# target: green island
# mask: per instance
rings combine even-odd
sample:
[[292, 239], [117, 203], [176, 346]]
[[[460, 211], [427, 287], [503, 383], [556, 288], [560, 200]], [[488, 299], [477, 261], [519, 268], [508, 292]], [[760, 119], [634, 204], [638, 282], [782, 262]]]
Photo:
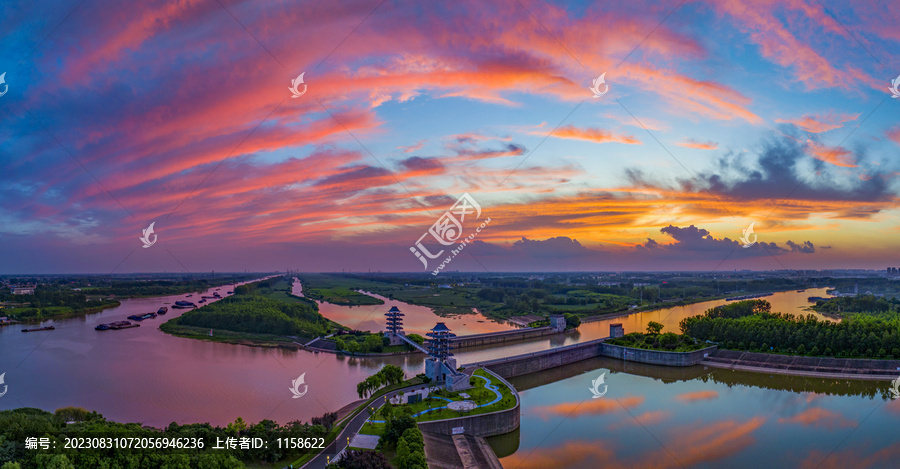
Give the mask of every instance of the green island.
[[709, 346], [687, 335], [680, 335], [672, 332], [662, 333], [663, 325], [653, 321], [649, 321], [647, 328], [647, 333], [630, 333], [618, 338], [611, 338], [606, 341], [608, 344], [641, 349], [665, 351], [678, 352], [688, 352], [700, 349]]
[[290, 294], [291, 284], [286, 277], [277, 277], [250, 283], [236, 287], [233, 295], [185, 313], [160, 325], [162, 331], [176, 336], [237, 344], [297, 348], [296, 342], [304, 342], [339, 330], [343, 327], [323, 317], [319, 312], [316, 302]]
[[319, 301], [323, 301], [334, 304], [347, 306], [352, 305], [377, 305], [384, 304], [383, 300], [354, 291], [359, 288], [351, 281], [342, 282], [333, 280], [331, 276], [311, 274], [304, 274], [300, 279], [303, 286], [303, 294], [307, 297]]
[[[766, 300], [752, 300], [738, 302], [708, 310], [702, 315], [683, 319], [680, 324], [682, 334], [699, 340], [717, 343], [721, 348], [780, 354], [848, 358], [900, 358], [900, 314], [897, 310], [897, 299], [888, 299], [843, 297], [831, 299], [816, 307], [822, 309], [837, 308], [843, 311], [841, 321], [824, 321], [811, 314], [805, 316], [771, 312], [771, 306]], [[887, 304], [887, 309], [876, 308], [872, 311], [848, 311], [848, 306], [864, 309]], [[825, 306], [832, 302], [834, 306]]]
[[[327, 319], [318, 312], [318, 304], [306, 297], [299, 297], [292, 294], [292, 282], [289, 276], [280, 276], [241, 285], [235, 288], [234, 295], [189, 311], [160, 325], [161, 331], [180, 337], [242, 345], [299, 349], [299, 343], [306, 343], [317, 338], [316, 348], [356, 355], [409, 352], [414, 348], [407, 344], [390, 346], [383, 333], [374, 333], [353, 330]], [[409, 338], [421, 345], [425, 337], [410, 333]], [[323, 338], [333, 334], [331, 338]]]
[[[308, 458], [308, 451], [291, 450], [272, 443], [281, 438], [334, 438], [342, 427], [335, 413], [327, 413], [308, 422], [292, 421], [282, 426], [271, 420], [263, 420], [256, 424], [249, 424], [239, 417], [224, 427], [213, 426], [208, 423], [179, 425], [173, 422], [164, 428], [154, 428], [135, 423], [120, 423], [107, 420], [101, 414], [74, 407], [65, 407], [51, 413], [38, 409], [28, 408], [0, 411], [0, 469], [42, 468], [57, 469], [130, 468], [141, 469], [187, 469], [196, 467], [208, 469], [228, 469], [274, 467], [283, 467], [296, 460], [301, 453]], [[66, 438], [99, 437], [106, 440], [126, 438], [179, 438], [193, 448], [172, 449], [100, 448], [65, 448]], [[250, 449], [231, 448], [224, 445], [216, 449], [217, 441], [224, 441], [228, 438], [261, 438], [271, 443], [265, 447]], [[46, 437], [49, 449], [26, 449], [26, 437]], [[204, 445], [194, 444], [196, 439], [202, 439]]]

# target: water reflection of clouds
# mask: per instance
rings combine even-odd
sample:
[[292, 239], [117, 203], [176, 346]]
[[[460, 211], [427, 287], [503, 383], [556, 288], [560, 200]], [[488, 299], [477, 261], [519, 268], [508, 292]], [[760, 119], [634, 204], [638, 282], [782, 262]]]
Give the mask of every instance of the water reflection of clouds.
[[674, 399], [684, 402], [693, 402], [697, 401], [717, 399], [719, 397], [719, 393], [714, 390], [705, 390], [701, 391], [689, 392], [677, 395]]
[[810, 451], [806, 457], [799, 466], [802, 469], [842, 469], [850, 466], [855, 469], [876, 468], [896, 468], [900, 459], [900, 443], [895, 443], [880, 450], [872, 452], [866, 447], [855, 447], [840, 451], [828, 452], [817, 450]]
[[546, 406], [539, 406], [534, 408], [534, 412], [538, 414], [545, 420], [554, 415], [558, 416], [575, 418], [586, 415], [598, 415], [607, 414], [623, 410], [623, 407], [628, 408], [636, 407], [642, 404], [645, 399], [641, 396], [629, 396], [624, 398], [614, 399], [591, 399], [587, 401], [577, 402], [567, 402]]
[[520, 451], [504, 459], [503, 466], [518, 469], [533, 469], [553, 467], [568, 468], [655, 468], [660, 469], [692, 466], [721, 460], [736, 455], [756, 442], [753, 433], [765, 423], [765, 417], [755, 417], [745, 421], [727, 420], [715, 422], [699, 422], [672, 428], [668, 433], [668, 438], [659, 438], [663, 446], [652, 450], [640, 450], [634, 458], [623, 457], [623, 452], [612, 449], [607, 441], [571, 441], [549, 448], [541, 448], [529, 452]]
[[885, 404], [885, 408], [890, 411], [896, 413], [900, 413], [900, 399], [893, 399]]
[[642, 426], [655, 425], [669, 419], [672, 414], [668, 411], [648, 411], [638, 415], [624, 419], [609, 426], [609, 430], [614, 430], [628, 426], [636, 423]]
[[822, 427], [830, 429], [855, 427], [857, 425], [856, 421], [846, 418], [839, 413], [822, 408], [814, 407], [805, 410], [791, 417], [778, 418], [778, 423], [798, 424], [806, 426], [811, 426]]

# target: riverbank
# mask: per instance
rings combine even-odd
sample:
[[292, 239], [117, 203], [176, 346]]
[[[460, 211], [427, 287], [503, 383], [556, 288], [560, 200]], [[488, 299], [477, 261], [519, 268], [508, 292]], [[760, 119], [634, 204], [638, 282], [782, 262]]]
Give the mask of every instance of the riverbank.
[[[45, 321], [54, 320], [72, 319], [104, 311], [104, 310], [120, 306], [121, 302], [117, 300], [107, 300], [101, 305], [87, 308], [77, 309], [67, 306], [45, 307], [27, 307], [5, 308], [0, 311], [4, 316], [15, 317], [18, 324], [38, 324]], [[25, 314], [30, 315], [36, 313], [37, 317], [20, 317]]]
[[[703, 302], [724, 300], [732, 297], [728, 295], [719, 295], [721, 296], [697, 298], [689, 300], [685, 300], [676, 302], [669, 302], [657, 304], [650, 306], [621, 311], [588, 316], [584, 317], [580, 317], [582, 323], [599, 321], [628, 316], [634, 314], [651, 312], [683, 306], [687, 306]], [[784, 290], [775, 290], [773, 293], [787, 292], [793, 290], [792, 288]]]
[[237, 332], [219, 329], [211, 329], [177, 324], [176, 320], [171, 320], [160, 325], [158, 329], [163, 332], [178, 337], [214, 342], [248, 346], [253, 347], [281, 348], [295, 351], [301, 348], [295, 341], [300, 339], [269, 334]]

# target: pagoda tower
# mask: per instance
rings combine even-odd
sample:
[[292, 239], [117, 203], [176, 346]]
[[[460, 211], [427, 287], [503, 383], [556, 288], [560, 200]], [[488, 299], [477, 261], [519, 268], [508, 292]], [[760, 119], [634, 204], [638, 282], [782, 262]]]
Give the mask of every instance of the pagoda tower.
[[402, 340], [398, 337], [405, 334], [402, 326], [404, 314], [394, 305], [385, 315], [387, 320], [387, 330], [385, 334], [390, 340], [390, 345], [398, 345], [402, 343]]

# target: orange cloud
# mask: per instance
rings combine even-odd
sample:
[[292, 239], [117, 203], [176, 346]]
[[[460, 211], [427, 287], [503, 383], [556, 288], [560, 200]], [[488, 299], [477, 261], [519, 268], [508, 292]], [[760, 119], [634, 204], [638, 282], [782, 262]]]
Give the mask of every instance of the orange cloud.
[[812, 7], [801, 1], [794, 1], [785, 3], [778, 0], [762, 0], [751, 3], [747, 3], [741, 0], [724, 0], [711, 3], [715, 9], [732, 17], [739, 29], [748, 34], [753, 41], [760, 46], [760, 51], [762, 55], [778, 65], [792, 68], [797, 81], [804, 84], [808, 90], [833, 87], [850, 89], [857, 83], [862, 82], [873, 87], [877, 82], [859, 70], [848, 65], [838, 67], [835, 62], [824, 57], [807, 41], [797, 37], [793, 31], [800, 25], [808, 25], [805, 32], [815, 35], [820, 35], [822, 29], [841, 36], [847, 41], [853, 40], [840, 25], [820, 8]]
[[840, 146], [830, 147], [825, 146], [819, 143], [807, 139], [807, 153], [816, 159], [836, 166], [856, 168], [854, 155], [848, 150]]
[[844, 123], [857, 119], [861, 115], [858, 113], [856, 114], [838, 114], [816, 115], [807, 115], [799, 118], [791, 119], [776, 119], [776, 122], [793, 124], [810, 133], [821, 133], [842, 127]]
[[710, 141], [708, 142], [700, 142], [690, 139], [684, 142], [679, 142], [675, 144], [688, 148], [708, 150], [714, 150], [718, 148], [718, 143]]
[[606, 143], [611, 142], [629, 144], [642, 144], [641, 141], [629, 135], [617, 135], [610, 131], [601, 129], [589, 128], [582, 129], [578, 128], [573, 125], [568, 125], [559, 128], [552, 132], [552, 136], [559, 138], [589, 141], [597, 143]]
[[803, 411], [791, 417], [779, 418], [778, 423], [784, 423], [799, 424], [805, 426], [814, 426], [823, 427], [831, 429], [853, 427], [857, 422], [844, 418], [841, 414], [821, 408], [814, 407]]
[[719, 395], [717, 391], [712, 390], [702, 391], [690, 392], [678, 395], [674, 398], [683, 402], [693, 402], [703, 400], [710, 400], [718, 398]]
[[405, 153], [409, 153], [420, 150], [420, 149], [424, 147], [425, 143], [425, 140], [421, 140], [410, 146], [402, 146], [396, 147], [401, 150]]
[[887, 131], [887, 134], [888, 138], [898, 144], [900, 144], [900, 127]]

